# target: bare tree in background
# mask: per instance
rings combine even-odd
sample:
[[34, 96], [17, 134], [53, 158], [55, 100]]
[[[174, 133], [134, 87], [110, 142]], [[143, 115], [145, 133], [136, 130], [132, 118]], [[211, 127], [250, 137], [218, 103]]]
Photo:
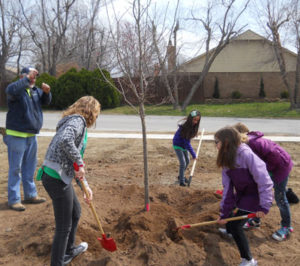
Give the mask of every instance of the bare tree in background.
[[79, 1], [74, 13], [73, 22], [65, 47], [66, 47], [66, 57], [77, 62], [79, 66], [91, 70], [96, 68], [97, 64], [109, 71], [114, 67], [113, 56], [110, 46], [110, 38], [109, 31], [102, 26], [101, 25], [101, 18], [99, 16], [99, 12], [103, 5], [101, 0], [92, 0], [88, 3], [80, 3]]
[[70, 25], [71, 9], [76, 0], [58, 0], [54, 1], [48, 0], [37, 0], [35, 4], [26, 9], [23, 4], [22, 0], [18, 0], [20, 5], [25, 19], [25, 26], [31, 36], [33, 42], [39, 50], [41, 58], [42, 68], [42, 72], [47, 72], [52, 75], [56, 76], [56, 67], [66, 34], [66, 32]]
[[[299, 0], [283, 1], [282, 0], [276, 1], [266, 0], [259, 3], [260, 8], [258, 11], [260, 24], [265, 23], [264, 27], [267, 33], [271, 38], [273, 45], [275, 55], [280, 71], [281, 75], [284, 85], [289, 92], [290, 108], [293, 109], [300, 108], [299, 90], [300, 72], [300, 53], [299, 46], [300, 48], [299, 28], [300, 24], [299, 19]], [[292, 35], [296, 36], [295, 41], [295, 45], [297, 49], [296, 77], [294, 87], [290, 82], [287, 76], [287, 68], [283, 50], [282, 42], [281, 38], [282, 32], [287, 32], [289, 28]]]
[[[239, 34], [245, 26], [238, 27], [237, 23], [240, 17], [244, 12], [248, 5], [250, 0], [245, 1], [236, 14], [233, 11], [236, 0], [229, 0], [225, 1], [224, 0], [220, 1], [208, 1], [208, 3], [205, 16], [199, 16], [194, 14], [194, 11], [192, 11], [192, 19], [200, 29], [201, 25], [205, 31], [206, 36], [205, 37], [205, 62], [202, 70], [197, 80], [193, 85], [191, 89], [183, 103], [181, 107], [182, 110], [185, 110], [188, 105], [191, 101], [193, 96], [196, 91], [202, 84], [212, 64], [219, 53], [229, 44], [230, 40]], [[210, 50], [211, 43], [214, 39], [217, 40], [217, 44], [214, 49]], [[218, 14], [221, 18], [221, 22], [216, 18], [214, 12], [218, 9]]]
[[[117, 57], [118, 67], [123, 75], [122, 82], [119, 78], [119, 90], [127, 104], [131, 106], [139, 115], [141, 120], [143, 140], [144, 175], [145, 201], [145, 210], [149, 210], [150, 206], [149, 195], [149, 186], [147, 137], [147, 133], [145, 117], [145, 106], [144, 106], [149, 90], [149, 85], [153, 76], [153, 70], [154, 68], [152, 40], [151, 32], [149, 27], [150, 23], [148, 14], [151, 1], [143, 1], [144, 5], [143, 5], [141, 0], [133, 0], [131, 3], [131, 7], [133, 23], [124, 23], [119, 19], [115, 12], [116, 26], [116, 31], [111, 34], [113, 41], [114, 47]], [[134, 100], [138, 103], [138, 110], [127, 97], [127, 92], [123, 85], [127, 86], [134, 96]], [[110, 28], [113, 32], [112, 23], [110, 23]], [[127, 16], [130, 12], [126, 12]]]
[[[169, 99], [173, 106], [173, 109], [178, 109], [179, 105], [178, 93], [177, 70], [177, 32], [179, 29], [179, 21], [178, 16], [179, 0], [177, 2], [174, 14], [172, 18], [171, 28], [166, 25], [167, 14], [168, 15], [170, 14], [166, 11], [170, 8], [168, 4], [163, 16], [163, 22], [157, 21], [156, 18], [162, 16], [156, 12], [154, 12], [155, 18], [151, 19], [153, 44], [155, 52], [157, 57], [160, 75], [168, 93]], [[173, 79], [173, 87], [169, 79], [170, 75]], [[172, 36], [174, 41], [174, 45], [172, 45]], [[158, 28], [161, 28], [160, 33], [158, 33]], [[167, 52], [165, 51], [167, 46]]]
[[300, 107], [300, 56], [300, 1], [298, 0], [294, 0], [293, 5], [292, 19], [292, 23], [293, 27], [292, 32], [295, 32], [296, 39], [296, 43], [295, 43], [297, 50], [297, 57], [296, 72], [294, 90], [291, 106], [292, 108], [299, 109]]
[[17, 55], [16, 43], [18, 42], [18, 38], [22, 38], [17, 34], [21, 26], [22, 26], [16, 18], [18, 12], [12, 2], [8, 1], [0, 0], [0, 16], [1, 20], [0, 29], [0, 39], [1, 37], [0, 46], [0, 104], [1, 106], [5, 105], [5, 88], [7, 80], [6, 79], [6, 68], [8, 60], [13, 57]]

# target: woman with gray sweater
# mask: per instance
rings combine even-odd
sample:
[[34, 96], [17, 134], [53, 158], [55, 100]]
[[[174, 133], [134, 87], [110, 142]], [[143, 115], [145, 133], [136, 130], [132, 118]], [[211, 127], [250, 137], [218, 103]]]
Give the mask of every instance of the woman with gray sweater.
[[[78, 100], [65, 111], [63, 113], [63, 117], [59, 122], [56, 129], [56, 133], [51, 142], [46, 153], [44, 162], [38, 173], [47, 192], [52, 200], [56, 226], [54, 238], [52, 245], [51, 258], [51, 266], [59, 266], [68, 264], [76, 256], [87, 250], [87, 243], [83, 242], [77, 246], [75, 244], [75, 237], [78, 223], [81, 213], [81, 207], [73, 188], [72, 183], [73, 177], [80, 184], [79, 179], [83, 179], [89, 195], [84, 195], [87, 204], [92, 198], [92, 192], [85, 178], [85, 174], [83, 156], [87, 141], [87, 129], [95, 124], [97, 118], [100, 112], [100, 104], [93, 96], [84, 96]], [[76, 163], [79, 167], [79, 171], [74, 171], [73, 164]]]

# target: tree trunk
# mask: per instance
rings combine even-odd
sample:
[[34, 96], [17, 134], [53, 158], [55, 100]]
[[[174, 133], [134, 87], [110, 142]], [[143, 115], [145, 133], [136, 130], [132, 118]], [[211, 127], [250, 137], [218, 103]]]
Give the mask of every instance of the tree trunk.
[[148, 158], [147, 145], [147, 141], [145, 117], [145, 114], [144, 105], [142, 101], [139, 105], [139, 112], [142, 126], [143, 146], [144, 166], [144, 179], [145, 199], [145, 210], [148, 211], [150, 210], [149, 191], [148, 172]]
[[299, 91], [300, 73], [300, 48], [299, 46], [297, 56], [296, 73], [294, 89], [293, 102], [294, 105], [293, 108], [298, 109], [300, 108], [300, 95]]

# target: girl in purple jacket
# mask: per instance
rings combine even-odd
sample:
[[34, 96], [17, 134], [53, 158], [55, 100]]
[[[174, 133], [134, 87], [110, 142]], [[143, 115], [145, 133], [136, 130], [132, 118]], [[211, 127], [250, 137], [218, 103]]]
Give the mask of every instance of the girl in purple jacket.
[[233, 216], [237, 216], [246, 215], [255, 212], [257, 217], [264, 217], [268, 212], [272, 204], [273, 197], [272, 193], [273, 183], [269, 175], [264, 162], [250, 149], [248, 145], [241, 143], [241, 138], [239, 132], [235, 129], [231, 127], [226, 127], [217, 131], [214, 136], [217, 149], [218, 149], [217, 162], [217, 166], [222, 167], [223, 196], [220, 207], [220, 211], [219, 224], [226, 224], [226, 230], [234, 239], [239, 250], [242, 261], [240, 266], [253, 265], [257, 265], [257, 262], [252, 257], [247, 239], [242, 226], [246, 223], [247, 219], [232, 221], [228, 222], [223, 219]]
[[[286, 188], [288, 180], [289, 174], [293, 166], [293, 164], [290, 156], [281, 146], [274, 142], [269, 139], [263, 138], [264, 134], [260, 132], [250, 132], [246, 125], [241, 123], [237, 123], [234, 127], [242, 134], [242, 141], [248, 144], [255, 154], [257, 155], [266, 163], [267, 169], [274, 183], [275, 199], [277, 205], [279, 209], [281, 217], [281, 228], [276, 231], [272, 236], [276, 240], [281, 241], [287, 238], [287, 236], [294, 230], [291, 226], [291, 215], [288, 201], [286, 195]], [[254, 219], [249, 219], [244, 228], [259, 227], [260, 223], [260, 218], [252, 218]]]
[[175, 151], [179, 161], [179, 174], [178, 179], [181, 186], [186, 186], [187, 179], [184, 177], [184, 173], [189, 163], [189, 157], [188, 152], [190, 152], [193, 158], [196, 159], [196, 155], [191, 145], [190, 140], [196, 136], [198, 132], [201, 116], [200, 111], [194, 110], [189, 114], [187, 118], [183, 119], [186, 121], [180, 125], [173, 138], [173, 147]]

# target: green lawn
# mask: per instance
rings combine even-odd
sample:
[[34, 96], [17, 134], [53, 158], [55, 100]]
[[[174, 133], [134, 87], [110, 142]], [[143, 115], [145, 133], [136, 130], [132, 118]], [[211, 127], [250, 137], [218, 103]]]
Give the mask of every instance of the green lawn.
[[[209, 104], [189, 105], [186, 111], [182, 112], [178, 110], [173, 110], [173, 107], [170, 105], [149, 105], [145, 106], [147, 116], [148, 115], [162, 115], [183, 116], [187, 115], [190, 111], [196, 109], [201, 112], [202, 116], [213, 117], [242, 117], [249, 118], [253, 117], [276, 118], [291, 118], [300, 119], [300, 110], [289, 110], [290, 102], [276, 102], [274, 103], [247, 103], [225, 104], [224, 105], [218, 104]], [[107, 109], [102, 111], [103, 114], [137, 114], [135, 110], [130, 107], [126, 105], [125, 106], [119, 107], [112, 109]]]

